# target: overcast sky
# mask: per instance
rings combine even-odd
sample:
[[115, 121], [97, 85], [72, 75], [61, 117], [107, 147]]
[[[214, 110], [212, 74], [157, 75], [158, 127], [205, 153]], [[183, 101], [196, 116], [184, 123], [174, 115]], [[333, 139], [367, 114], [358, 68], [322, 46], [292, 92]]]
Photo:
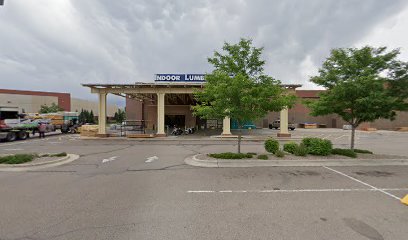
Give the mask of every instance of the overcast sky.
[[0, 7], [0, 88], [68, 92], [74, 97], [94, 99], [89, 90], [82, 87], [80, 83], [130, 83], [138, 81], [151, 82], [155, 73], [203, 73], [211, 71], [211, 66], [207, 62], [207, 57], [211, 56], [214, 50], [220, 49], [225, 41], [233, 43], [239, 41], [240, 37], [252, 38], [256, 47], [264, 46], [263, 58], [267, 61], [265, 69], [267, 73], [285, 83], [298, 83], [309, 89], [317, 88], [307, 80], [315, 73], [332, 48], [359, 46], [368, 44], [376, 46], [384, 45], [393, 48], [401, 48], [401, 59], [408, 60], [408, 0], [307, 0], [290, 1], [284, 0], [172, 0], [5, 0], [5, 5]]

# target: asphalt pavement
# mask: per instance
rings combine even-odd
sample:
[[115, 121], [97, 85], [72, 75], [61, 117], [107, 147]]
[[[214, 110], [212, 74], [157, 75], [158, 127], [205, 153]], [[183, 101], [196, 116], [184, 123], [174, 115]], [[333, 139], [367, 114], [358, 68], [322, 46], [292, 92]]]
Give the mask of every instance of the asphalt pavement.
[[[33, 139], [22, 142], [0, 143], [0, 153], [44, 152], [55, 153], [63, 151], [80, 155], [79, 159], [66, 165], [27, 172], [0, 172], [0, 239], [394, 239], [408, 239], [408, 206], [401, 204], [398, 199], [408, 194], [408, 166], [314, 167], [203, 168], [195, 167], [184, 164], [185, 157], [199, 153], [235, 151], [235, 141], [190, 141], [181, 139], [174, 141], [104, 140], [82, 140], [76, 135], [59, 135], [43, 139]], [[394, 136], [387, 133], [370, 138], [359, 137], [359, 146], [374, 146], [379, 153], [386, 153], [392, 149], [400, 155], [408, 156], [406, 147], [393, 143], [408, 138], [408, 134]], [[244, 142], [242, 147], [245, 152], [263, 152], [262, 142]], [[347, 139], [341, 136], [338, 140], [337, 145], [347, 144]]]

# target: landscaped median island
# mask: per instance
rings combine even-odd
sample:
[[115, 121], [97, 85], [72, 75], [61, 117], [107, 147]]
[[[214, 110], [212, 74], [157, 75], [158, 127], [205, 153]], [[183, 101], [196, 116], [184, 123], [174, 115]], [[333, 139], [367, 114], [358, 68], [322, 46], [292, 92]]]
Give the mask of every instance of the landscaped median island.
[[0, 172], [9, 172], [30, 171], [59, 166], [77, 160], [81, 156], [74, 154], [68, 154], [65, 152], [61, 152], [59, 153], [36, 153], [14, 154], [0, 154]]
[[0, 164], [22, 164], [31, 162], [35, 161], [36, 162], [52, 161], [52, 160], [67, 156], [67, 153], [63, 152], [59, 153], [55, 153], [39, 154], [35, 153], [21, 154], [16, 154], [10, 155], [0, 156]]
[[348, 149], [332, 148], [332, 144], [330, 140], [317, 138], [304, 138], [301, 143], [291, 142], [286, 143], [281, 147], [278, 141], [272, 138], [265, 141], [264, 146], [267, 153], [262, 153], [258, 154], [253, 152], [245, 153], [231, 153], [233, 152], [215, 153], [207, 154], [208, 157], [216, 159], [245, 159], [249, 160], [252, 159], [267, 160], [278, 159], [280, 160], [285, 159], [289, 160], [312, 159], [335, 159], [354, 158], [361, 159], [384, 158], [384, 159], [405, 158], [398, 156], [373, 154], [371, 151], [359, 149]]
[[245, 167], [278, 166], [374, 166], [397, 165], [408, 165], [408, 156], [399, 156], [379, 154], [375, 154], [368, 150], [356, 149], [349, 149], [333, 148], [331, 141], [326, 139], [314, 138], [304, 138], [300, 143], [292, 142], [287, 142], [283, 144], [276, 140], [271, 138], [264, 142], [265, 152], [255, 153], [256, 152], [238, 153], [227, 152], [221, 153], [199, 154], [187, 157], [184, 161], [190, 165], [204, 167]]

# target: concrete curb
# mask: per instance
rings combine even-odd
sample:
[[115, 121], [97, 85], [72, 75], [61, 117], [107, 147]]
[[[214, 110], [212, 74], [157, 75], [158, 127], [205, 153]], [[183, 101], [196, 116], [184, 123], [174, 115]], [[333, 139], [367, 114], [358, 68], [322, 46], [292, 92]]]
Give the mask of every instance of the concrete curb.
[[46, 168], [53, 167], [69, 163], [79, 158], [79, 155], [73, 154], [69, 154], [65, 157], [54, 160], [40, 163], [30, 164], [10, 164], [12, 165], [6, 164], [0, 164], [0, 172], [14, 172], [25, 171], [36, 170]]
[[205, 154], [195, 154], [197, 155], [190, 156], [185, 159], [185, 163], [189, 165], [200, 167], [267, 167], [305, 167], [328, 166], [389, 166], [408, 165], [408, 159], [388, 159], [384, 160], [380, 159], [361, 159], [357, 160], [343, 159], [305, 160], [236, 160], [214, 159], [210, 158], [206, 159], [198, 159], [197, 156]]

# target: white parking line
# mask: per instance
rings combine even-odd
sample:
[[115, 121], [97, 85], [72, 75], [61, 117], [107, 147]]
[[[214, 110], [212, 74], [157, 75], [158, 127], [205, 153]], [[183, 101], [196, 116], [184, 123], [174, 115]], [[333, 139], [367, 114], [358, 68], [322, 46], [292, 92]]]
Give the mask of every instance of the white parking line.
[[20, 151], [25, 149], [19, 148], [10, 148], [8, 149], [3, 149], [6, 151]]
[[208, 190], [190, 190], [186, 192], [189, 193], [289, 193], [320, 192], [364, 192], [385, 191], [407, 191], [408, 189], [408, 188], [380, 188], [382, 189], [376, 188], [364, 188], [362, 189], [295, 189], [263, 190], [222, 190], [218, 191]]
[[327, 139], [331, 137], [333, 135], [329, 134], [324, 137], [321, 139]]
[[155, 160], [160, 159], [156, 156], [151, 156], [153, 157], [148, 157], [146, 161], [145, 162], [145, 163], [149, 163], [154, 161]]
[[348, 137], [348, 135], [342, 135], [333, 139], [336, 140], [344, 137]]
[[336, 173], [346, 177], [357, 182], [369, 187], [374, 191], [378, 191], [383, 193], [395, 199], [400, 200], [400, 198], [388, 192], [386, 192], [387, 190], [377, 188], [369, 184], [357, 179], [339, 171], [333, 169], [329, 167], [323, 166], [325, 168]]
[[117, 156], [112, 156], [114, 157], [111, 157], [107, 159], [103, 159], [102, 162], [103, 163], [105, 163], [116, 160]]

